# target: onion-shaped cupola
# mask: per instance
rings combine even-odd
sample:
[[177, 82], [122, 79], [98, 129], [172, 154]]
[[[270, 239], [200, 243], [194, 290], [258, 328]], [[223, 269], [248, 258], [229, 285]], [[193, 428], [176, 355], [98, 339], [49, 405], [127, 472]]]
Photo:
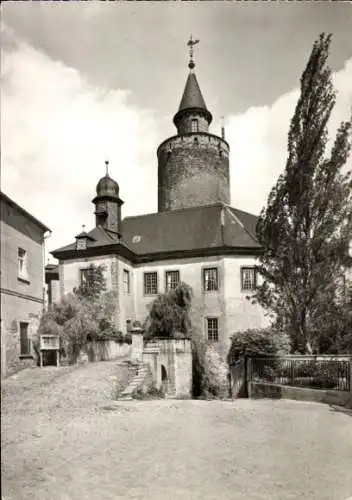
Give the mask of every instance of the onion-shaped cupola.
[[103, 196], [118, 197], [119, 195], [119, 187], [118, 183], [114, 180], [107, 174], [105, 176], [100, 179], [96, 187], [96, 190], [97, 196]]
[[101, 226], [108, 230], [118, 233], [121, 220], [121, 206], [123, 203], [119, 196], [119, 186], [117, 182], [110, 177], [108, 169], [109, 165], [108, 161], [105, 162], [106, 168], [106, 175], [100, 179], [96, 187], [96, 197], [92, 200], [95, 205], [96, 226]]

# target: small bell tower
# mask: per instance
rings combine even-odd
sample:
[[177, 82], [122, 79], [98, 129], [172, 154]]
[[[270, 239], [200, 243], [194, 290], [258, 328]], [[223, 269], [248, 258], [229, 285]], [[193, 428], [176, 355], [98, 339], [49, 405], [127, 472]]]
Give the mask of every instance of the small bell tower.
[[119, 196], [119, 184], [109, 176], [109, 162], [105, 160], [106, 172], [105, 176], [100, 179], [96, 187], [96, 196], [92, 201], [95, 205], [96, 227], [101, 226], [105, 229], [119, 234], [119, 230], [121, 221], [121, 207], [123, 203]]

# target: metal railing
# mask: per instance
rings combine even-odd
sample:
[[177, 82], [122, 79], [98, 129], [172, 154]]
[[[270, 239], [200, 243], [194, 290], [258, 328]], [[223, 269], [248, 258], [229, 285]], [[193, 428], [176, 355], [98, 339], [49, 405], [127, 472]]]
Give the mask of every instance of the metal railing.
[[296, 358], [292, 357], [285, 358], [265, 357], [260, 357], [251, 358], [248, 367], [248, 381], [255, 382], [264, 382], [276, 384], [319, 389], [327, 389], [339, 391], [351, 391], [351, 364], [352, 360], [347, 358], [341, 359], [317, 359], [313, 357], [305, 359], [301, 356]]

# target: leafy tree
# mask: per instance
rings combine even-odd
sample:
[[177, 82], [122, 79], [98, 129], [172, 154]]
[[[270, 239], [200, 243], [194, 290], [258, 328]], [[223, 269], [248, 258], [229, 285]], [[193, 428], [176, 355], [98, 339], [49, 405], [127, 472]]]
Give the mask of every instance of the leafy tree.
[[290, 344], [290, 340], [288, 336], [280, 330], [272, 329], [274, 328], [269, 328], [265, 329], [247, 329], [249, 330], [235, 332], [231, 337], [231, 343], [227, 358], [229, 365], [243, 356], [281, 356], [289, 353], [291, 348]]
[[175, 289], [169, 290], [166, 294], [161, 294], [155, 299], [151, 305], [146, 324], [146, 339], [154, 337], [167, 338], [173, 338], [181, 334], [184, 337], [189, 337], [191, 328], [191, 324], [189, 315], [190, 313], [192, 297], [192, 289], [186, 283], [180, 283]]
[[67, 353], [71, 363], [75, 364], [82, 349], [86, 344], [88, 337], [92, 337], [96, 336], [99, 330], [99, 325], [87, 301], [80, 298], [74, 294], [68, 294], [62, 298], [60, 302], [54, 305], [50, 310], [43, 314], [38, 331], [38, 335], [47, 334], [54, 334], [60, 337], [62, 350]]
[[225, 361], [221, 357], [213, 346], [209, 346], [205, 338], [191, 322], [190, 315], [191, 317], [193, 293], [191, 287], [184, 283], [180, 283], [176, 288], [158, 296], [151, 305], [148, 317], [145, 324], [145, 328], [146, 332], [144, 338], [147, 341], [153, 338], [188, 338], [191, 342], [193, 368], [192, 391], [194, 397], [208, 398], [221, 397], [227, 394], [228, 389], [227, 382], [227, 366]]
[[74, 289], [74, 293], [79, 296], [87, 299], [93, 301], [97, 300], [100, 296], [106, 289], [106, 281], [104, 275], [105, 266], [103, 265], [96, 266], [95, 264], [90, 264], [85, 274], [85, 279], [81, 283], [78, 288]]
[[327, 124], [335, 103], [335, 98], [330, 69], [327, 62], [331, 37], [321, 34], [319, 39], [315, 42], [306, 67], [301, 78], [300, 95], [290, 127], [288, 138], [288, 157], [285, 170], [270, 193], [266, 207], [262, 210], [257, 227], [257, 237], [264, 250], [258, 269], [264, 279], [253, 298], [275, 315], [277, 325], [290, 333], [293, 350], [311, 353], [316, 341], [309, 326], [317, 316], [324, 296], [335, 293], [337, 283], [342, 273], [342, 265], [346, 264], [348, 240], [352, 231], [352, 189], [351, 172], [343, 174], [342, 169], [348, 158], [351, 146], [351, 121], [341, 123], [330, 152], [326, 153], [328, 137]]
[[338, 296], [326, 295], [320, 304], [311, 321], [311, 327], [313, 334], [317, 339], [319, 348], [319, 352], [337, 354], [348, 353], [352, 353], [352, 289], [341, 287], [342, 289]]

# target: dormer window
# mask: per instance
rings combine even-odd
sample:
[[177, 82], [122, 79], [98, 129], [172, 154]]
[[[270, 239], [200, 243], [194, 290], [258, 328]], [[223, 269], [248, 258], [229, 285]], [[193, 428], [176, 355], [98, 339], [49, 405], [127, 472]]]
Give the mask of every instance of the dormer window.
[[76, 249], [79, 250], [85, 250], [87, 247], [87, 238], [83, 238], [81, 237], [76, 239]]
[[86, 250], [87, 248], [87, 244], [88, 240], [93, 241], [94, 241], [94, 238], [88, 234], [85, 230], [85, 226], [83, 225], [82, 227], [83, 231], [79, 234], [76, 237], [76, 250]]
[[198, 120], [196, 119], [192, 119], [191, 122], [191, 132], [194, 133], [198, 132], [199, 130], [198, 124]]

